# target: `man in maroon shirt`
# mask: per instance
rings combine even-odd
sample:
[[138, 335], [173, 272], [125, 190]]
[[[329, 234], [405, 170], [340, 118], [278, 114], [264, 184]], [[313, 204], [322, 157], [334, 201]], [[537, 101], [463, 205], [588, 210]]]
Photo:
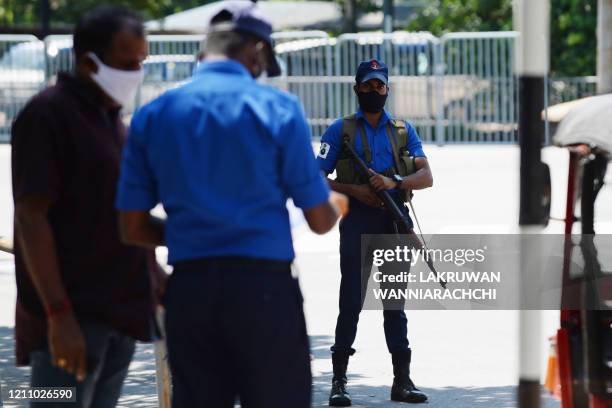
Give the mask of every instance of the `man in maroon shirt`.
[[[125, 132], [119, 116], [120, 108], [132, 100], [142, 79], [142, 63], [147, 53], [144, 29], [139, 16], [123, 8], [101, 7], [83, 17], [75, 29], [74, 38], [75, 70], [73, 74], [59, 74], [58, 83], [34, 97], [16, 119], [12, 131], [12, 170], [15, 211], [15, 264], [18, 293], [16, 320], [17, 363], [32, 365], [31, 385], [42, 387], [76, 387], [77, 407], [112, 407], [116, 405], [134, 350], [134, 340], [150, 340], [153, 330], [153, 306], [151, 285], [148, 272], [155, 263], [152, 255], [144, 250], [122, 244], [119, 237], [117, 215], [114, 205], [120, 158]], [[44, 407], [54, 406], [45, 402]]]

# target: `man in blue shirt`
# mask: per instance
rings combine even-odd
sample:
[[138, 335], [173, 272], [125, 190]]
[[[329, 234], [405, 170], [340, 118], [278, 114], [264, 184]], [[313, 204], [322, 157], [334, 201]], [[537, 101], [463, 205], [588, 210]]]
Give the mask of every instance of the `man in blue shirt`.
[[[388, 83], [388, 70], [384, 63], [374, 60], [362, 62], [358, 67], [354, 90], [358, 98], [360, 108], [355, 115], [336, 120], [323, 135], [318, 160], [320, 167], [328, 174], [336, 170], [337, 180], [329, 180], [332, 190], [348, 195], [350, 199], [351, 213], [340, 222], [341, 285], [335, 343], [331, 348], [334, 374], [329, 402], [330, 406], [351, 406], [351, 400], [346, 388], [347, 379], [346, 372], [349, 358], [355, 351], [352, 347], [356, 334], [358, 320], [362, 305], [362, 282], [367, 283], [372, 267], [372, 248], [361, 254], [361, 234], [394, 234], [397, 230], [390, 214], [384, 208], [375, 191], [389, 190], [400, 208], [409, 216], [402, 197], [412, 190], [431, 187], [433, 182], [432, 175], [419, 138], [413, 126], [408, 123], [393, 120], [384, 109], [389, 90]], [[413, 403], [425, 402], [428, 398], [415, 387], [410, 377], [411, 351], [407, 337], [407, 320], [402, 306], [399, 310], [384, 310], [384, 329], [388, 349], [392, 356], [395, 376], [391, 394], [391, 400]], [[356, 174], [352, 160], [344, 153], [343, 144], [345, 138], [352, 140], [356, 151], [371, 169], [371, 178], [363, 180]], [[403, 177], [400, 168], [399, 151], [413, 157], [416, 171]], [[405, 145], [399, 146], [400, 142], [402, 133]]]
[[[295, 97], [256, 82], [254, 78], [266, 71], [271, 76], [280, 74], [271, 43], [271, 27], [252, 2], [229, 2], [212, 20], [205, 46], [206, 58], [189, 83], [166, 93], [135, 113], [124, 153], [117, 203], [121, 213], [121, 228], [125, 242], [146, 246], [168, 245], [169, 263], [175, 266], [165, 294], [167, 343], [173, 384], [173, 407], [232, 407], [237, 396], [243, 407], [310, 407], [311, 379], [308, 343], [298, 282], [291, 274], [290, 265], [294, 257], [286, 200], [291, 198], [296, 206], [302, 208], [310, 229], [323, 234], [333, 227], [342, 208], [346, 211], [347, 199], [330, 191], [312, 153], [309, 130], [301, 108]], [[168, 215], [165, 224], [153, 219], [148, 212], [160, 202]]]

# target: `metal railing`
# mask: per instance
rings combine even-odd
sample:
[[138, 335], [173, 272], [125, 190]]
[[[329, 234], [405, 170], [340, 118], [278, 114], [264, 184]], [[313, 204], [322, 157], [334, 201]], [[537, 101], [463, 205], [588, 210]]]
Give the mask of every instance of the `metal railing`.
[[439, 47], [439, 39], [428, 33], [395, 32], [386, 34], [376, 33], [345, 34], [340, 36], [335, 47], [335, 73], [336, 85], [334, 89], [335, 103], [332, 113], [335, 118], [351, 113], [356, 109], [357, 103], [353, 89], [355, 73], [359, 62], [370, 59], [377, 59], [386, 63], [389, 69], [391, 91], [386, 105], [395, 118], [410, 119], [425, 142], [436, 142], [435, 130], [437, 113], [437, 79], [435, 71], [438, 63], [437, 54]]
[[7, 140], [13, 118], [18, 114], [30, 98], [45, 87], [45, 77], [44, 44], [35, 37], [28, 35], [2, 35], [0, 39], [0, 141]]
[[296, 95], [302, 103], [310, 124], [311, 130], [314, 135], [321, 135], [332, 121], [334, 103], [333, 94], [334, 79], [333, 72], [333, 57], [332, 50], [335, 43], [334, 39], [329, 38], [328, 34], [322, 31], [307, 31], [303, 32], [279, 32], [273, 34], [275, 49], [283, 71], [282, 78], [267, 81], [271, 84]]
[[549, 79], [549, 105], [553, 105], [578, 99], [583, 97], [592, 96], [597, 94], [597, 76], [587, 76], [585, 77], [558, 77]]
[[514, 43], [518, 34], [514, 32], [480, 32], [478, 33], [453, 33], [444, 35], [441, 40], [441, 69], [442, 91], [438, 96], [441, 111], [438, 123], [438, 140], [447, 143], [493, 142], [502, 143], [515, 143], [517, 139], [517, 114], [516, 110], [517, 100], [517, 83], [514, 73]]
[[[387, 106], [394, 118], [410, 120], [417, 129], [423, 141], [433, 143], [517, 143], [517, 82], [514, 74], [513, 49], [517, 32], [450, 33], [438, 38], [429, 33], [411, 33], [407, 32], [346, 34], [331, 39], [324, 31], [274, 32], [275, 47], [283, 72], [280, 78], [266, 80], [272, 85], [297, 95], [304, 107], [314, 137], [318, 138], [335, 119], [355, 111], [357, 104], [353, 89], [355, 71], [360, 61], [373, 58], [384, 61], [389, 67], [391, 91]], [[0, 35], [0, 141], [8, 141], [12, 121], [28, 100], [46, 86], [53, 84], [58, 72], [71, 70], [74, 66], [71, 36], [49, 36], [43, 41], [27, 35], [12, 36]], [[145, 62], [145, 79], [135, 102], [135, 108], [148, 102], [167, 90], [179, 85], [191, 77], [203, 37], [199, 35], [152, 35], [148, 37], [149, 56]], [[595, 94], [596, 77], [550, 78], [548, 86], [548, 100], [550, 105]]]

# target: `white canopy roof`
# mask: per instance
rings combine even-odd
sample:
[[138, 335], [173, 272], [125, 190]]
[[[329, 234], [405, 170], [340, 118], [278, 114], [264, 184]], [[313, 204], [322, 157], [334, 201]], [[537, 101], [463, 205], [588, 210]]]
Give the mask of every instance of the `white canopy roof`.
[[570, 110], [563, 117], [554, 138], [555, 143], [559, 145], [568, 145], [580, 143], [590, 144], [608, 152], [612, 154], [612, 114], [612, 94], [606, 94], [595, 96], [582, 99], [573, 103]]
[[[299, 29], [333, 24], [341, 20], [342, 14], [340, 6], [336, 2], [316, 1], [267, 1], [259, 0], [257, 5], [272, 24], [274, 30]], [[150, 30], [160, 30], [198, 32], [204, 32], [210, 20], [221, 8], [223, 0], [212, 3], [174, 14], [161, 19], [147, 22], [146, 27]]]

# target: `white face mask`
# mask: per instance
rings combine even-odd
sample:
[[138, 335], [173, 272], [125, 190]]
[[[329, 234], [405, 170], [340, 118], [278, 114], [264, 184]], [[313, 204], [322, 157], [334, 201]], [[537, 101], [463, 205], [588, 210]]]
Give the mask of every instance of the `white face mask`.
[[144, 77], [144, 71], [142, 68], [134, 71], [121, 70], [110, 67], [101, 62], [99, 58], [91, 51], [87, 55], [95, 62], [98, 67], [98, 73], [90, 73], [93, 80], [106, 94], [123, 107], [133, 104], [138, 89]]

